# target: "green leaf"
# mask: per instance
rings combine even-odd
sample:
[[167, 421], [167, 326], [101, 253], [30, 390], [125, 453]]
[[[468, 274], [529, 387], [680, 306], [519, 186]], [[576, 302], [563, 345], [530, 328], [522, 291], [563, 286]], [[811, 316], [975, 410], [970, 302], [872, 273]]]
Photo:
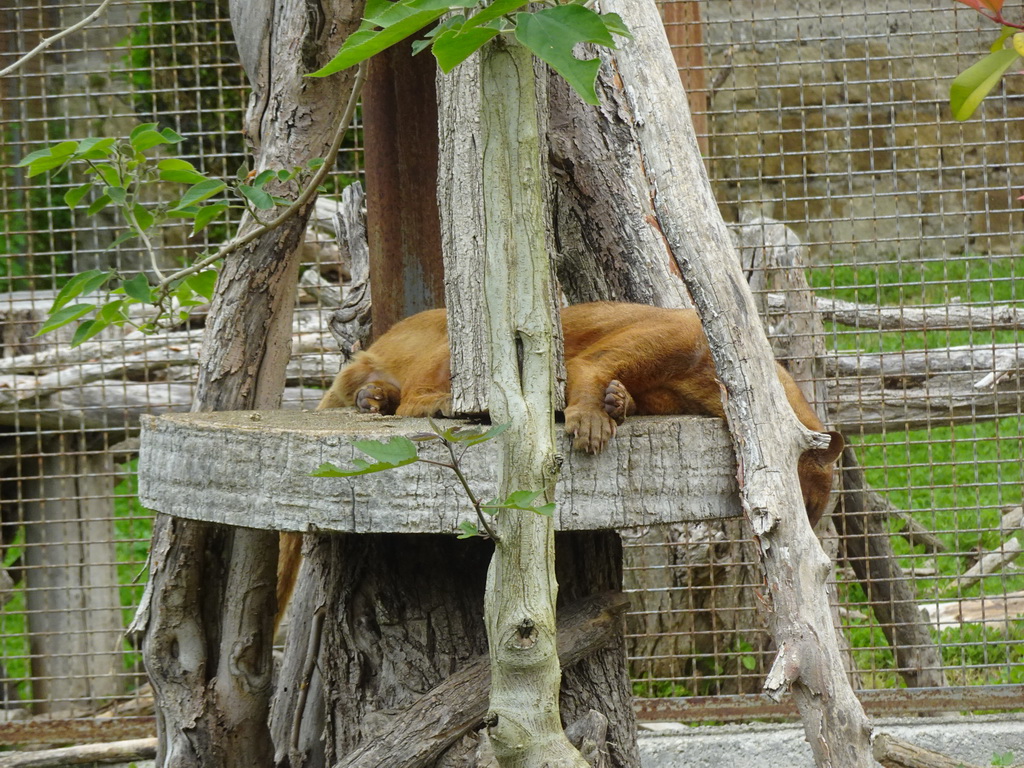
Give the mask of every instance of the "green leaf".
[[78, 296], [87, 295], [101, 286], [114, 276], [114, 272], [101, 270], [90, 270], [74, 276], [59, 291], [50, 309], [50, 315], [63, 307], [70, 301]]
[[90, 137], [80, 141], [71, 159], [80, 159], [93, 160], [108, 157], [113, 153], [115, 139], [111, 138], [100, 138]]
[[476, 4], [476, 0], [458, 0], [454, 3], [447, 0], [400, 0], [393, 3], [388, 2], [368, 4], [366, 21], [360, 29], [348, 37], [338, 53], [328, 64], [310, 76], [323, 77], [350, 67], [390, 47], [396, 43], [417, 32], [443, 15], [453, 6], [467, 3], [469, 7]]
[[133, 207], [132, 212], [139, 229], [143, 231], [148, 230], [153, 224], [155, 220], [153, 214], [140, 204], [136, 203]]
[[511, 424], [511, 422], [493, 426], [479, 437], [474, 437], [466, 441], [469, 446], [480, 444], [496, 437], [508, 429]]
[[34, 151], [25, 156], [17, 163], [15, 167], [22, 167], [27, 166], [40, 159], [52, 157], [51, 148], [45, 148]]
[[477, 27], [497, 19], [516, 10], [528, 3], [521, 0], [497, 0], [472, 16], [466, 23], [466, 27]]
[[[262, 188], [266, 183], [277, 175], [277, 172], [269, 169], [261, 172], [252, 180], [251, 185], [256, 188]], [[289, 172], [285, 171], [283, 172], [287, 173]]]
[[168, 143], [161, 134], [153, 130], [141, 132], [131, 140], [131, 145], [136, 151], [141, 152], [164, 143]]
[[435, 38], [432, 47], [432, 51], [442, 71], [448, 73], [474, 53], [490, 40], [499, 34], [499, 30], [489, 27], [459, 28], [450, 29]]
[[540, 507], [533, 508], [532, 511], [539, 515], [549, 517], [553, 517], [554, 512], [556, 505], [553, 501]]
[[479, 536], [479, 531], [476, 525], [467, 521], [463, 521], [458, 527], [460, 532], [457, 537], [460, 539], [467, 539]]
[[96, 308], [93, 304], [76, 304], [51, 313], [48, 319], [34, 336], [37, 337], [75, 321]]
[[130, 301], [123, 299], [108, 302], [101, 306], [97, 314], [97, 319], [101, 321], [105, 324], [116, 322], [120, 323], [127, 319], [123, 311]]
[[107, 246], [105, 250], [108, 251], [113, 249], [124, 243], [129, 241], [139, 236], [137, 232], [133, 229], [130, 229], [123, 232], [112, 242]]
[[79, 324], [74, 333], [69, 346], [73, 348], [76, 347], [101, 331], [105, 326], [97, 322], [97, 319], [90, 319]]
[[64, 200], [69, 209], [74, 209], [82, 199], [90, 190], [93, 186], [93, 182], [88, 182], [65, 192]]
[[144, 273], [140, 273], [121, 284], [125, 294], [139, 302], [147, 304], [152, 303], [152, 290], [147, 277]]
[[[484, 433], [479, 429], [474, 427], [454, 426], [438, 433], [442, 439], [452, 442], [467, 442], [473, 438], [481, 436]], [[436, 425], [431, 421], [431, 425], [436, 429]]]
[[67, 161], [68, 157], [58, 157], [50, 156], [34, 160], [29, 166], [27, 176], [30, 178], [40, 174], [63, 166]]
[[180, 183], [195, 184], [207, 180], [205, 176], [197, 171], [190, 162], [174, 158], [162, 160], [157, 164], [160, 179], [166, 181]]
[[160, 134], [166, 143], [176, 144], [184, 141], [184, 137], [179, 134], [169, 127], [160, 130]]
[[119, 187], [122, 181], [119, 171], [112, 165], [105, 163], [95, 164], [95, 171], [108, 186]]
[[217, 270], [213, 269], [208, 269], [190, 276], [185, 281], [191, 289], [208, 301], [212, 301], [216, 281], [218, 274]]
[[175, 207], [170, 210], [178, 211], [209, 198], [217, 194], [226, 188], [226, 184], [219, 180], [209, 179], [196, 184], [189, 188]]
[[259, 210], [269, 210], [275, 207], [274, 199], [270, 194], [263, 190], [247, 184], [238, 184], [238, 191], [254, 205]]
[[393, 437], [387, 442], [372, 440], [365, 440], [353, 441], [353, 446], [375, 459], [382, 462], [396, 463], [411, 460], [416, 460], [418, 456], [415, 444], [407, 438], [399, 435]]
[[744, 668], [751, 671], [756, 667], [756, 660], [751, 656], [740, 656], [741, 662]]
[[112, 320], [98, 317], [94, 319], [87, 320], [80, 324], [73, 335], [70, 346], [75, 347], [94, 337], [112, 324]]
[[57, 144], [50, 148], [50, 154], [54, 157], [68, 158], [74, 153], [78, 146], [78, 141], [65, 141]]
[[564, 5], [542, 10], [535, 13], [517, 13], [516, 39], [559, 73], [587, 103], [595, 105], [599, 103], [594, 84], [600, 64], [599, 59], [580, 60], [573, 56], [573, 47], [579, 42], [590, 42], [614, 48], [614, 42], [611, 34], [599, 15], [590, 9], [577, 5]]
[[193, 235], [207, 227], [210, 223], [230, 207], [225, 203], [217, 203], [199, 208], [194, 215]]
[[323, 158], [312, 158], [307, 164], [307, 168], [310, 170], [316, 170], [323, 166], [325, 161]]
[[606, 28], [610, 33], [619, 35], [632, 40], [633, 37], [628, 27], [623, 20], [618, 14], [609, 12], [599, 15]]
[[125, 302], [121, 299], [107, 303], [100, 308], [95, 318], [85, 321], [78, 326], [72, 338], [70, 346], [75, 347], [92, 338], [114, 323], [123, 323], [125, 319], [122, 310]]
[[145, 123], [138, 126], [130, 133], [129, 140], [132, 148], [139, 152], [143, 152], [148, 149], [161, 144], [178, 143], [184, 139], [168, 127], [160, 131], [156, 131], [157, 123]]
[[108, 195], [102, 195], [87, 208], [86, 215], [90, 216], [94, 215], [105, 208], [112, 202]]
[[116, 205], [123, 205], [126, 200], [127, 192], [124, 188], [115, 186], [107, 186], [104, 191], [107, 197]]
[[507, 498], [504, 503], [505, 506], [516, 508], [529, 508], [534, 500], [543, 494], [543, 491], [521, 491], [513, 491]]
[[1004, 74], [1022, 58], [1014, 49], [1003, 49], [991, 53], [955, 78], [950, 87], [950, 104], [954, 119], [964, 121], [972, 116], [981, 102], [998, 84]]
[[142, 133], [153, 131], [157, 128], [158, 123], [154, 122], [149, 123], [140, 123], [133, 129], [129, 136], [129, 142], [133, 144]]
[[1006, 40], [1013, 36], [1017, 31], [1015, 28], [1003, 26], [1000, 36], [996, 40], [990, 47], [990, 51], [994, 52], [1002, 49]]
[[356, 458], [352, 462], [356, 469], [352, 470], [343, 470], [330, 463], [323, 464], [311, 475], [318, 477], [345, 477], [368, 474], [407, 465], [419, 460], [415, 444], [405, 436], [395, 436], [387, 442], [369, 440], [353, 441], [352, 445], [378, 461], [374, 465], [362, 459]]

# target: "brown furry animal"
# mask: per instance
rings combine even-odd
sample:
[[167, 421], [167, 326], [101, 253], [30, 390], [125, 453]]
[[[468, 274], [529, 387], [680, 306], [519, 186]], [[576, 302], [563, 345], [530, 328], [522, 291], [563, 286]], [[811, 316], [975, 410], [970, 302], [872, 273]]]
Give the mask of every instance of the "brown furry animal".
[[[724, 417], [719, 385], [707, 341], [696, 312], [625, 303], [599, 302], [570, 306], [561, 311], [567, 376], [565, 430], [574, 437], [574, 449], [599, 454], [627, 416], [685, 414]], [[396, 324], [340, 372], [317, 409], [354, 406], [362, 411], [407, 416], [437, 415], [447, 410], [451, 397], [446, 312], [440, 309], [419, 313]], [[833, 465], [845, 445], [842, 436], [830, 431], [832, 441], [827, 449], [805, 451], [799, 459], [798, 472], [807, 515], [813, 527], [827, 506], [832, 481]], [[779, 377], [795, 415], [809, 430], [824, 431], [823, 425], [785, 369], [777, 365]], [[298, 566], [298, 535], [288, 544], [282, 539], [282, 566], [279, 570], [279, 600], [286, 598], [291, 586], [286, 584], [282, 598], [281, 583], [289, 569], [292, 582]], [[295, 561], [284, 566], [286, 556]]]

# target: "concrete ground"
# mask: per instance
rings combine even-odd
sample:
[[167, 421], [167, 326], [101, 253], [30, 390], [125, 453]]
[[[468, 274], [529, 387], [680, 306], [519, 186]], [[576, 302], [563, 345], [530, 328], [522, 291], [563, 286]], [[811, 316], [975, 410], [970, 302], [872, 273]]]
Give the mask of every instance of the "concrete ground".
[[[640, 737], [642, 768], [719, 768], [730, 765], [763, 766], [767, 768], [813, 768], [814, 763], [800, 723], [756, 724], [691, 727], [675, 724], [650, 723], [642, 726]], [[875, 719], [875, 733], [883, 732], [974, 765], [991, 766], [995, 755], [1011, 754], [1012, 764], [1024, 763], [1024, 715], [1001, 715], [972, 717]]]

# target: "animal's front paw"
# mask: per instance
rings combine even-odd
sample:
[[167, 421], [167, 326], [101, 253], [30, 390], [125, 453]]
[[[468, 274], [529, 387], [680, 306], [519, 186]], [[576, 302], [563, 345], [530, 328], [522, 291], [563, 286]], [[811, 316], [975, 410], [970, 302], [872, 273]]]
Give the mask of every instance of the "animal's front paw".
[[633, 412], [634, 407], [632, 398], [625, 386], [618, 380], [612, 380], [605, 389], [604, 402], [604, 410], [617, 425], [621, 425], [629, 413]]
[[386, 384], [378, 382], [369, 382], [357, 391], [355, 398], [356, 407], [362, 412], [392, 415], [395, 409], [395, 403], [391, 389]]
[[616, 424], [605, 411], [597, 408], [580, 406], [571, 406], [565, 409], [565, 427], [567, 434], [574, 438], [573, 446], [575, 450], [593, 454], [600, 453], [615, 433]]

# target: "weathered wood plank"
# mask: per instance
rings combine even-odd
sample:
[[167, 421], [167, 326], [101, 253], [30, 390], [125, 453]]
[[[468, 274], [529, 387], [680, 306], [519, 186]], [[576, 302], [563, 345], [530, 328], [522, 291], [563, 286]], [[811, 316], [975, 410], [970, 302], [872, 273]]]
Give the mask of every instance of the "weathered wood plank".
[[[422, 432], [428, 427], [424, 420], [364, 415], [342, 410], [300, 413], [272, 411], [177, 414], [143, 418], [144, 435], [140, 457], [140, 497], [144, 505], [175, 516], [243, 526], [300, 531], [436, 533], [454, 531], [462, 520], [471, 519], [472, 511], [453, 473], [419, 462], [396, 470], [353, 478], [312, 478], [307, 475], [326, 460], [342, 466], [361, 454], [349, 444], [355, 439], [386, 439], [394, 435]], [[627, 528], [665, 522], [689, 521], [738, 515], [733, 452], [721, 420], [697, 417], [648, 417], [628, 420], [604, 453], [597, 457], [572, 452], [559, 426], [557, 448], [564, 461], [556, 498], [555, 527], [560, 530]], [[487, 442], [466, 452], [464, 470], [479, 494], [493, 494], [496, 481], [496, 447]], [[425, 447], [443, 459], [437, 445]]]

